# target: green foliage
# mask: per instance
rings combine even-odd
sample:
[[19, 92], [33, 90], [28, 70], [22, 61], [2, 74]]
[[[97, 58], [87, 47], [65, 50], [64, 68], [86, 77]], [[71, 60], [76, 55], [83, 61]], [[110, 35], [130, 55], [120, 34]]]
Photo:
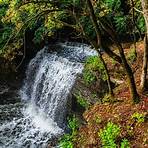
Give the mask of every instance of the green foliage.
[[104, 2], [111, 10], [115, 9], [113, 10], [118, 10], [120, 8], [121, 2], [120, 0], [105, 0]]
[[96, 116], [95, 118], [95, 122], [98, 124], [102, 122], [102, 121], [100, 116]]
[[[48, 36], [52, 36], [56, 31], [58, 29], [63, 27], [63, 25], [73, 26], [77, 31], [81, 30], [80, 24], [82, 25], [85, 33], [92, 40], [96, 40], [96, 34], [92, 22], [88, 13], [88, 8], [86, 5], [85, 1], [79, 0], [71, 0], [49, 1], [31, 1], [25, 5], [26, 1], [18, 0], [0, 0], [0, 26], [2, 27], [2, 31], [0, 31], [0, 53], [7, 53], [6, 49], [7, 50], [12, 48], [12, 42], [14, 42], [18, 39], [23, 39], [24, 31], [31, 28], [35, 32], [33, 41], [36, 43], [40, 43], [44, 38]], [[134, 30], [138, 31], [136, 27], [132, 23], [132, 15], [130, 10], [125, 16], [123, 9], [123, 1], [119, 0], [101, 0], [99, 1], [93, 1], [93, 5], [96, 16], [101, 19], [97, 22], [99, 23], [100, 20], [106, 20], [111, 23], [112, 26], [116, 29], [117, 33], [128, 33]], [[135, 13], [135, 17], [136, 23], [142, 33], [145, 31], [145, 27], [144, 20], [143, 16], [136, 12]], [[91, 82], [95, 81], [95, 76], [93, 77], [91, 71], [86, 70], [86, 76], [87, 82]], [[135, 1], [135, 8], [141, 9], [140, 0]], [[61, 11], [55, 11], [51, 12], [47, 10], [58, 9]], [[12, 51], [20, 50], [15, 47], [16, 49], [13, 48]], [[100, 27], [102, 35], [104, 33], [102, 28]], [[130, 5], [128, 1], [127, 6]], [[75, 17], [76, 12], [77, 21]]]
[[86, 67], [89, 69], [91, 69], [95, 71], [98, 70], [104, 70], [104, 66], [101, 60], [98, 56], [93, 56], [89, 57], [86, 61]]
[[130, 148], [130, 145], [128, 140], [127, 139], [123, 139], [121, 143], [121, 148]]
[[44, 35], [45, 37], [48, 31], [46, 27], [44, 26], [42, 26], [38, 28], [35, 32], [34, 42], [37, 43], [39, 43], [44, 40]]
[[83, 78], [86, 83], [87, 84], [91, 84], [96, 81], [96, 78], [92, 71], [88, 70], [85, 69], [83, 73]]
[[80, 92], [78, 93], [80, 94], [76, 95], [75, 94], [77, 101], [78, 104], [86, 109], [90, 106], [89, 105], [88, 101], [84, 98], [82, 96]]
[[143, 16], [139, 16], [137, 20], [137, 25], [141, 32], [144, 33], [146, 30], [144, 17]]
[[115, 142], [117, 137], [119, 136], [120, 132], [120, 127], [115, 124], [111, 122], [108, 122], [107, 125], [103, 130], [101, 129], [99, 133], [98, 133], [101, 139], [102, 144], [103, 148], [115, 148], [117, 147]]
[[116, 15], [118, 16], [114, 17], [115, 26], [118, 33], [123, 33], [127, 32], [128, 26], [127, 25], [128, 23], [127, 16], [121, 15]]
[[101, 74], [102, 79], [105, 80], [107, 79], [104, 66], [100, 58], [98, 57], [100, 56], [92, 56], [88, 58], [85, 63], [85, 66], [83, 74], [83, 78], [86, 83], [87, 84], [91, 84], [96, 81], [98, 77], [98, 72], [100, 76]]
[[80, 2], [82, 1], [78, 0], [61, 0], [60, 2], [62, 7], [65, 7], [63, 8], [68, 7], [75, 6], [76, 7], [80, 7]]
[[96, 35], [92, 22], [90, 18], [91, 17], [85, 16], [80, 16], [79, 20], [82, 25], [83, 23], [83, 27], [85, 32], [90, 38], [90, 39], [94, 40], [92, 39], [95, 39]]
[[[34, 40], [32, 40], [36, 43], [40, 43], [46, 36], [50, 36], [53, 35], [56, 30], [57, 29], [62, 27], [61, 23], [59, 21], [59, 23], [55, 21], [59, 15], [61, 13], [57, 11], [50, 12], [49, 10], [51, 10], [55, 8], [49, 3], [43, 1], [42, 3], [38, 2], [34, 3], [35, 2], [31, 2], [27, 4], [23, 4], [25, 3], [25, 1], [19, 0], [6, 0], [4, 1], [0, 1], [0, 8], [3, 7], [0, 10], [0, 26], [2, 26], [2, 32], [0, 32], [0, 51], [5, 57], [8, 51], [8, 50], [12, 52], [12, 55], [14, 55], [13, 52], [19, 50], [21, 46], [13, 46], [17, 40], [23, 39], [24, 33], [27, 29], [31, 29], [35, 31]], [[13, 49], [11, 50], [8, 49]]]
[[[145, 25], [143, 15], [136, 11], [134, 12], [135, 14], [135, 22], [133, 22], [133, 14], [131, 5], [130, 1], [127, 0], [126, 2], [119, 0], [103, 0], [105, 1], [101, 1], [101, 4], [106, 11], [107, 11], [106, 15], [104, 15], [104, 18], [110, 22], [114, 27], [114, 29], [118, 32], [116, 33], [121, 34], [135, 32], [139, 32], [139, 29], [143, 34], [145, 31]], [[141, 6], [140, 0], [136, 0], [138, 1], [134, 1], [134, 7], [135, 7], [140, 10], [142, 9]], [[136, 27], [137, 25], [138, 27], [138, 28]], [[132, 24], [135, 23], [137, 24]]]
[[68, 127], [70, 128], [71, 132], [68, 134], [63, 134], [65, 135], [61, 138], [59, 144], [60, 142], [60, 148], [74, 148], [74, 144], [73, 143], [76, 139], [75, 138], [77, 134], [77, 130], [79, 126], [79, 122], [77, 118], [74, 116], [68, 119]]
[[[100, 130], [101, 131], [97, 134], [99, 135], [101, 139], [102, 145], [103, 148], [117, 148], [118, 146], [116, 142], [116, 141], [120, 134], [120, 127], [117, 125], [111, 122], [108, 122], [105, 128]], [[128, 140], [126, 139], [122, 139], [121, 143], [120, 144], [121, 148], [130, 148], [130, 144]]]
[[71, 137], [69, 134], [65, 134], [63, 137], [63, 138], [60, 142], [60, 148], [74, 148], [74, 146], [72, 142], [71, 141], [72, 138]]
[[73, 117], [68, 118], [68, 126], [72, 131], [72, 133], [76, 131], [77, 130], [79, 126], [79, 122], [78, 118], [75, 117], [75, 116], [71, 116]]
[[145, 119], [145, 115], [141, 114], [142, 113], [135, 112], [132, 116], [131, 118], [133, 119], [138, 123], [143, 123]]
[[132, 48], [129, 53], [128, 52], [127, 58], [131, 63], [135, 61], [137, 57], [136, 53], [136, 49]]

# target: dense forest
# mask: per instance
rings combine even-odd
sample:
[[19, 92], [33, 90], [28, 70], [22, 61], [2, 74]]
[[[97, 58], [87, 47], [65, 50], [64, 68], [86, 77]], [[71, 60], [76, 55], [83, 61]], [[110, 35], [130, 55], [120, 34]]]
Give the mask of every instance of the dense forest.
[[[5, 148], [49, 147], [74, 148], [147, 148], [148, 146], [148, 0], [0, 0], [0, 86], [0, 134], [0, 147]], [[36, 108], [30, 111], [32, 115], [19, 111], [19, 108], [27, 108], [28, 104], [34, 105]], [[49, 120], [50, 131], [46, 121], [50, 118], [56, 125]], [[57, 129], [62, 132], [58, 135]], [[47, 136], [51, 132], [53, 136]], [[40, 115], [40, 120], [36, 117]], [[11, 126], [14, 122], [16, 126]], [[9, 128], [4, 126], [9, 124]], [[21, 136], [25, 139], [21, 141]], [[23, 126], [26, 130], [24, 133]]]

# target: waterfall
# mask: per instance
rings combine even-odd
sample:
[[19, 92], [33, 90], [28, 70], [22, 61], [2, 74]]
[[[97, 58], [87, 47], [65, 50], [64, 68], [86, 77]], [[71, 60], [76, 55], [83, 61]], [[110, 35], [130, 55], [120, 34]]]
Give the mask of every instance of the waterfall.
[[0, 120], [0, 147], [5, 148], [25, 148], [29, 147], [34, 148], [46, 148], [48, 144], [48, 140], [54, 137], [60, 136], [64, 133], [66, 116], [68, 111], [68, 107], [70, 103], [69, 93], [72, 88], [75, 82], [75, 80], [78, 74], [82, 73], [83, 67], [83, 63], [86, 58], [91, 55], [96, 55], [96, 52], [87, 45], [78, 43], [71, 43], [61, 43], [57, 44], [60, 49], [54, 52], [50, 53], [47, 47], [45, 47], [40, 51], [37, 54], [30, 62], [27, 69], [26, 73], [26, 77], [24, 81], [24, 84], [20, 91], [20, 95], [22, 99], [23, 105], [19, 105], [10, 107], [10, 112], [17, 110], [16, 115], [13, 119], [9, 121], [8, 120], [1, 122]]

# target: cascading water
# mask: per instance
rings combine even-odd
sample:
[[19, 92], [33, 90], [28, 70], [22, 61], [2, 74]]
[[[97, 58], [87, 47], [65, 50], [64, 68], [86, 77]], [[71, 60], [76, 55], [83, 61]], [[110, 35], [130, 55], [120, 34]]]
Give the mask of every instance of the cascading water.
[[[69, 94], [71, 89], [74, 84], [77, 74], [82, 73], [83, 67], [82, 63], [86, 57], [92, 55], [96, 55], [95, 51], [91, 50], [89, 46], [82, 44], [74, 43], [61, 43], [57, 45], [61, 48], [57, 52], [49, 53], [46, 47], [37, 53], [36, 57], [30, 61], [26, 74], [26, 77], [23, 88], [21, 89], [20, 94], [23, 101], [28, 103], [11, 105], [11, 107], [4, 106], [0, 106], [0, 110], [2, 107], [4, 112], [10, 112], [10, 117], [13, 119], [9, 119], [0, 121], [0, 147], [3, 148], [38, 148], [46, 148], [48, 144], [48, 140], [54, 137], [60, 136], [64, 132], [65, 126], [65, 120], [69, 102]], [[11, 116], [12, 112], [15, 116]]]

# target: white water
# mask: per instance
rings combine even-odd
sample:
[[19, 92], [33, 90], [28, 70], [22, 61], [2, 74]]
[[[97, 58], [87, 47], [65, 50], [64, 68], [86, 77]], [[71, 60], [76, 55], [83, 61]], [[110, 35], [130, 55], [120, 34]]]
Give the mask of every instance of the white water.
[[26, 78], [24, 82], [24, 85], [20, 92], [22, 100], [25, 100], [26, 103], [23, 108], [20, 108], [18, 112], [19, 116], [14, 118], [9, 121], [0, 122], [0, 147], [3, 148], [38, 148], [47, 148], [48, 140], [59, 136], [63, 134], [65, 126], [65, 121], [68, 108], [70, 101], [69, 95], [78, 73], [79, 74], [82, 73], [83, 67], [82, 63], [87, 56], [92, 55], [96, 55], [96, 52], [90, 49], [90, 47], [84, 44], [60, 43], [59, 46], [61, 46], [61, 51], [53, 53], [48, 53], [46, 47], [36, 54], [36, 58], [32, 59], [28, 66], [26, 73]]

